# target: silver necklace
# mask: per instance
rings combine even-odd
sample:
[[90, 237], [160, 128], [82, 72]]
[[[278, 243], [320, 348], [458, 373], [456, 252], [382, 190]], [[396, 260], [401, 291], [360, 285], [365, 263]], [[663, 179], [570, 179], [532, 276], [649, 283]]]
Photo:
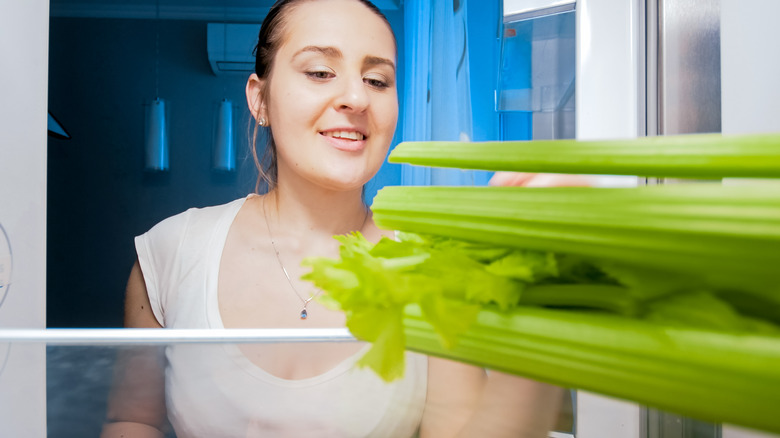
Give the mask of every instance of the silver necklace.
[[[304, 320], [307, 319], [308, 315], [307, 307], [310, 302], [319, 295], [323, 291], [319, 289], [307, 299], [304, 299], [294, 286], [288, 272], [284, 266], [281, 260], [279, 251], [276, 246], [270, 227], [265, 206], [266, 203], [264, 198], [263, 200], [262, 210], [270, 240], [278, 263], [286, 278], [292, 290], [302, 303], [303, 307], [300, 313], [300, 319]], [[364, 220], [359, 230], [362, 230], [368, 218], [368, 209], [366, 209]]]

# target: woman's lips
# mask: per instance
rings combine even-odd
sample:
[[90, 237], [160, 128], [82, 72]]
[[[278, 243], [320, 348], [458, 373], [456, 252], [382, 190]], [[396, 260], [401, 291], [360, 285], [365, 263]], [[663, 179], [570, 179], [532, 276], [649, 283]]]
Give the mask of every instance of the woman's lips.
[[354, 152], [362, 150], [366, 144], [365, 136], [357, 131], [330, 131], [320, 133], [330, 145], [339, 150], [350, 152]]

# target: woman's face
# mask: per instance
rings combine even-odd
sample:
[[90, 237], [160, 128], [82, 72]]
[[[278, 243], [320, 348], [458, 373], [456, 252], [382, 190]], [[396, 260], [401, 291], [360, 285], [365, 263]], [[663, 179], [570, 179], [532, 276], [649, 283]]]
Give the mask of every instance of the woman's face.
[[284, 35], [266, 86], [265, 110], [277, 148], [279, 182], [300, 178], [330, 190], [358, 190], [377, 172], [383, 162], [394, 134], [398, 112], [395, 66], [395, 43], [391, 30], [381, 18], [359, 2], [352, 0], [318, 0], [298, 4], [288, 16]]

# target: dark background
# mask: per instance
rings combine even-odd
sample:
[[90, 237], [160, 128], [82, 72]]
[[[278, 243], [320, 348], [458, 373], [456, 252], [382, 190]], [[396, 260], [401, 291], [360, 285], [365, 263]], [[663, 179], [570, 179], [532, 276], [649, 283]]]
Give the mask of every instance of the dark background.
[[[121, 327], [124, 287], [135, 256], [133, 239], [161, 220], [190, 208], [226, 203], [254, 191], [257, 174], [251, 156], [249, 142], [250, 118], [244, 92], [247, 75], [216, 76], [210, 68], [206, 50], [206, 21], [174, 20], [52, 17], [50, 23], [49, 108], [73, 138], [69, 140], [48, 139], [47, 327]], [[144, 104], [156, 98], [155, 88], [169, 107], [170, 171], [155, 173], [143, 170]], [[218, 104], [224, 97], [233, 101], [238, 163], [236, 172], [212, 171], [212, 148]], [[400, 183], [400, 165], [385, 165], [366, 190], [370, 200], [380, 186]], [[403, 27], [402, 11], [387, 13], [399, 38], [399, 72], [403, 76]]]
[[[47, 327], [121, 327], [125, 284], [135, 257], [133, 239], [164, 218], [191, 208], [225, 203], [253, 192], [257, 175], [249, 149], [250, 114], [247, 109], [244, 91], [247, 74], [215, 76], [209, 65], [206, 47], [206, 21], [189, 19], [54, 17], [50, 19], [49, 76], [49, 110], [63, 125], [73, 139], [63, 140], [50, 137], [48, 146], [47, 279]], [[495, 92], [499, 66], [500, 2], [473, 3], [468, 11], [469, 52], [474, 141], [499, 140], [500, 116], [495, 110]], [[144, 106], [158, 95], [169, 105], [170, 171], [150, 174], [143, 168]], [[224, 97], [233, 101], [238, 162], [237, 171], [226, 173], [212, 170], [212, 147], [218, 104]], [[398, 40], [399, 123], [393, 146], [400, 141], [403, 122], [404, 46], [404, 9], [385, 11]], [[401, 166], [385, 163], [376, 178], [367, 185], [366, 197], [369, 202], [381, 186], [401, 184]]]

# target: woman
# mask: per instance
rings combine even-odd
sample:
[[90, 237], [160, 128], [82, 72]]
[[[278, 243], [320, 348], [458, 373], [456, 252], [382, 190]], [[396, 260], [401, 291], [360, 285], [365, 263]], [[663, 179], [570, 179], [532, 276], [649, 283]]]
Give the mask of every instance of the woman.
[[[189, 211], [166, 220], [136, 239], [138, 258], [127, 285], [125, 320], [128, 327], [214, 328], [263, 327], [345, 327], [344, 314], [326, 309], [313, 300], [320, 292], [300, 280], [302, 257], [337, 255], [337, 243], [331, 236], [357, 230], [373, 242], [393, 233], [376, 228], [362, 198], [362, 187], [380, 168], [391, 142], [397, 121], [396, 42], [386, 18], [370, 2], [362, 0], [285, 0], [276, 3], [262, 25], [256, 56], [256, 70], [246, 85], [248, 106], [260, 130], [268, 135], [267, 155], [260, 170], [270, 189], [266, 195], [252, 195], [225, 205]], [[142, 385], [126, 378], [111, 400], [104, 436], [160, 436], [167, 414], [178, 436], [413, 436], [418, 430], [421, 437], [473, 436], [545, 436], [553, 419], [560, 392], [545, 385], [495, 373], [454, 362], [408, 353], [407, 373], [402, 380], [387, 385], [369, 370], [352, 367], [364, 347], [358, 343], [330, 345], [243, 345], [239, 347], [178, 346], [167, 349], [168, 369], [162, 382], [159, 358], [152, 353], [134, 356], [127, 372], [156, 377]], [[517, 435], [522, 427], [536, 434]]]

